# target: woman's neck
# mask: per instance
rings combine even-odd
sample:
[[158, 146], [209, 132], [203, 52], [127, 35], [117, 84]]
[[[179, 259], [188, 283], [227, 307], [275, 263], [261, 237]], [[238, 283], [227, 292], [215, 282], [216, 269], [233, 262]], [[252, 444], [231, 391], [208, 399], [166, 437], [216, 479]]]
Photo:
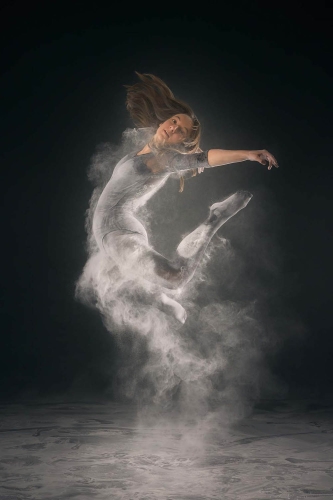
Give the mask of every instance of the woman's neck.
[[151, 149], [149, 145], [147, 143], [143, 148], [143, 149], [138, 152], [137, 155], [139, 155], [146, 154], [151, 152]]

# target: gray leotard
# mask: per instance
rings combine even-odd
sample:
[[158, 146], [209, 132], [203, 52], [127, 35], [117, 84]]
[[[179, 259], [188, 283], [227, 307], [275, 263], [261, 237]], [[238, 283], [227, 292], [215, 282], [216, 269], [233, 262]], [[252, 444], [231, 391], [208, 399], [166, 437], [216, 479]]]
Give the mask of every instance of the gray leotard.
[[156, 157], [153, 152], [143, 155], [129, 154], [122, 158], [116, 165], [109, 181], [105, 187], [98, 201], [93, 218], [93, 232], [99, 247], [103, 250], [103, 238], [111, 232], [116, 231], [121, 234], [138, 234], [147, 239], [147, 234], [145, 228], [134, 215], [137, 209], [146, 203], [148, 199], [162, 187], [171, 174], [201, 167], [210, 168], [207, 157], [208, 151], [198, 153], [188, 154], [169, 152], [163, 157], [163, 169], [153, 167], [157, 165]]

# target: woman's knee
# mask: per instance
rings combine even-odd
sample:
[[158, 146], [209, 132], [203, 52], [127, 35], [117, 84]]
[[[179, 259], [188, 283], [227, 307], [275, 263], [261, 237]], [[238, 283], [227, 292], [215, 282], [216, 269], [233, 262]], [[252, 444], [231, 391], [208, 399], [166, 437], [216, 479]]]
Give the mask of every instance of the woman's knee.
[[167, 288], [175, 290], [181, 287], [184, 283], [184, 272], [183, 268], [179, 267], [175, 267], [171, 265], [166, 266], [156, 266], [155, 273], [166, 282], [166, 286]]

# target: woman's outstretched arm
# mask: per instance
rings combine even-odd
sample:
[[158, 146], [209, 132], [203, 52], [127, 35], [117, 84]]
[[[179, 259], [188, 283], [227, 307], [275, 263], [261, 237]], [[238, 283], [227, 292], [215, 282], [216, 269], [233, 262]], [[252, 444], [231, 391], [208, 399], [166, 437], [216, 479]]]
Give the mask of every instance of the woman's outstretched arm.
[[240, 162], [248, 160], [252, 161], [256, 161], [264, 165], [267, 165], [269, 170], [274, 166], [274, 167], [278, 168], [278, 163], [274, 156], [266, 150], [235, 150], [213, 149], [209, 149], [208, 152], [208, 162], [211, 167], [221, 166], [223, 165]]

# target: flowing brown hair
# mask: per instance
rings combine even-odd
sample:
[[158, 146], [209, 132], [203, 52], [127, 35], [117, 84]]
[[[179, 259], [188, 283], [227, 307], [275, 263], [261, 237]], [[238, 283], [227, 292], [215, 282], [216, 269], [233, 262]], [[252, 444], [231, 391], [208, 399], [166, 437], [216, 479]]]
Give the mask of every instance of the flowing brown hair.
[[[126, 102], [126, 107], [135, 125], [139, 127], [152, 127], [157, 129], [159, 125], [171, 117], [179, 113], [188, 115], [192, 119], [193, 125], [188, 138], [179, 145], [173, 145], [173, 149], [184, 154], [189, 154], [202, 151], [199, 146], [201, 134], [201, 128], [200, 123], [190, 106], [182, 100], [176, 98], [168, 86], [159, 78], [151, 74], [143, 74], [135, 72], [140, 81], [132, 85], [125, 85], [127, 93]], [[184, 176], [180, 176], [180, 193], [184, 188]], [[190, 176], [194, 176], [198, 174], [198, 169], [192, 169]]]

